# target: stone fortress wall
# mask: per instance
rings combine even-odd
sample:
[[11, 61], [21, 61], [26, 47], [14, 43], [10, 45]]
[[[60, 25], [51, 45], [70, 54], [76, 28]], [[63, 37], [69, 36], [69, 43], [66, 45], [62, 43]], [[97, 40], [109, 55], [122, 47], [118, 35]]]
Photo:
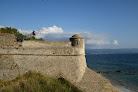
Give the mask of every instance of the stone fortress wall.
[[[0, 79], [3, 80], [10, 80], [15, 78], [20, 75], [21, 75], [30, 70], [34, 71], [41, 72], [50, 76], [55, 77], [63, 76], [69, 80], [73, 82], [76, 82], [80, 80], [83, 75], [85, 71], [86, 66], [85, 53], [84, 39], [81, 35], [77, 34], [71, 37], [70, 40], [72, 41], [66, 42], [46, 41], [25, 41], [23, 42], [21, 47], [18, 47], [14, 48], [14, 46], [12, 47], [6, 47], [0, 48], [0, 58], [1, 62], [0, 67]], [[3, 38], [7, 46], [8, 42], [6, 41], [8, 40], [12, 42], [16, 41], [15, 40], [15, 38], [10, 38], [14, 36], [9, 34], [8, 33], [9, 36], [8, 37], [7, 34]], [[0, 43], [4, 43], [2, 42], [0, 42]]]
[[14, 34], [12, 34], [0, 33], [0, 47], [9, 46], [14, 46], [16, 43], [16, 38]]
[[[68, 80], [83, 91], [86, 92], [120, 92], [114, 88], [109, 82], [93, 71], [88, 68], [87, 67], [85, 56], [85, 41], [83, 37], [79, 34], [76, 34], [71, 37], [69, 42], [46, 41], [24, 41], [19, 47], [18, 43], [12, 45], [6, 45], [8, 44], [6, 40], [5, 45], [7, 46], [1, 45], [0, 50], [0, 80], [5, 80], [3, 81], [15, 79], [16, 77], [24, 74], [30, 70], [33, 71], [40, 72], [49, 76], [57, 78], [59, 77], [63, 77]], [[12, 42], [16, 41], [9, 38], [11, 36], [2, 37], [0, 34], [0, 40], [5, 39], [9, 39], [11, 40], [8, 40]], [[0, 41], [0, 44], [4, 43]]]

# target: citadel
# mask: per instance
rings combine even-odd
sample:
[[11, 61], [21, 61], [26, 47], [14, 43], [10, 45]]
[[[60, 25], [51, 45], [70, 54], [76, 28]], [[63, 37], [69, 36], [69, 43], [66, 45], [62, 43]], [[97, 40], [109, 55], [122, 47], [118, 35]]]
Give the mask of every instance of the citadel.
[[73, 84], [85, 92], [120, 92], [112, 86], [110, 82], [88, 68], [86, 63], [85, 52], [85, 38], [83, 38], [80, 34], [76, 34], [72, 36], [68, 42], [48, 41], [29, 41], [17, 42], [16, 39], [15, 35], [11, 34], [0, 34], [0, 80], [4, 80], [5, 81], [14, 79], [18, 76], [22, 75], [31, 70], [32, 71], [40, 72], [43, 74], [56, 78], [63, 77], [68, 80]]

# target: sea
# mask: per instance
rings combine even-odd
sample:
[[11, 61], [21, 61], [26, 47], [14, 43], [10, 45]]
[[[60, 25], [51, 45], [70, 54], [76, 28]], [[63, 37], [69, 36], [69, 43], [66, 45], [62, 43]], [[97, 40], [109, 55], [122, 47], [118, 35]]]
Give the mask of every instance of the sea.
[[[101, 52], [103, 51], [101, 51], [97, 53], [93, 53], [93, 51], [86, 50], [86, 58], [87, 66], [91, 69], [96, 72], [101, 72], [100, 75], [109, 80], [113, 86], [122, 91], [123, 92], [138, 92], [138, 53], [104, 53], [106, 52], [102, 53]], [[120, 71], [122, 72], [117, 72]]]

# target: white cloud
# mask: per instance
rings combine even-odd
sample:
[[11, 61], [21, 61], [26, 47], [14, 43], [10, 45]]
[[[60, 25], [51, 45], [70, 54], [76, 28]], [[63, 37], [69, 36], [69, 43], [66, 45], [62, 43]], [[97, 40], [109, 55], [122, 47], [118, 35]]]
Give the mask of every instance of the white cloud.
[[[51, 27], [44, 27], [40, 30], [36, 31], [36, 38], [43, 38], [48, 41], [69, 41], [69, 38], [73, 36], [72, 35], [76, 34], [77, 33], [81, 34], [85, 39], [86, 47], [87, 48], [110, 48], [111, 42], [110, 43], [108, 34], [100, 33], [85, 32], [81, 33], [83, 32], [64, 32], [62, 28], [55, 26]], [[23, 32], [30, 33], [32, 32], [32, 30], [26, 31], [28, 30], [18, 30], [23, 33]], [[117, 44], [116, 41], [115, 43]]]
[[114, 40], [113, 45], [118, 45], [118, 41], [116, 40]]
[[26, 35], [27, 34], [29, 34], [33, 32], [33, 30], [24, 30], [18, 29], [19, 32]]
[[108, 39], [109, 35], [108, 34], [100, 33], [99, 33], [85, 32], [84, 33], [80, 33], [85, 39], [86, 48], [88, 48], [92, 49], [93, 47], [93, 49], [104, 48], [109, 48], [110, 46], [110, 41], [108, 40], [109, 38]]
[[54, 25], [53, 27], [47, 27], [49, 28], [44, 27], [40, 30], [38, 32], [43, 34], [56, 33], [63, 33], [63, 32], [62, 28], [60, 28]]
[[96, 34], [89, 32], [84, 32], [86, 33], [81, 33], [82, 37], [83, 35], [86, 41], [86, 44], [101, 45], [106, 45], [111, 43], [108, 41], [108, 35], [106, 34]]
[[49, 35], [52, 34], [50, 35], [55, 34], [53, 35], [58, 34], [64, 33], [63, 32], [62, 28], [58, 27], [54, 25], [53, 27], [47, 27], [49, 28], [43, 27], [41, 30], [37, 31], [36, 32], [36, 38], [45, 38], [45, 36], [49, 34]]
[[[37, 38], [42, 37], [43, 37], [48, 34], [49, 34], [53, 33], [51, 34], [56, 33], [63, 33], [63, 32], [62, 28], [60, 28], [54, 25], [53, 27], [47, 27], [49, 28], [44, 27], [41, 29], [37, 31], [36, 30], [36, 34]], [[32, 30], [24, 30], [18, 29], [19, 32], [24, 34], [28, 34], [34, 31]]]

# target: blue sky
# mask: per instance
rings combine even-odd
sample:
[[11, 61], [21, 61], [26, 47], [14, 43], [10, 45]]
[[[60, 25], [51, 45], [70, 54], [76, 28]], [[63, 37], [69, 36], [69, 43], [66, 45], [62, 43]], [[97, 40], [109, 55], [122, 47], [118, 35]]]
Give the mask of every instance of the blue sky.
[[[138, 39], [137, 41], [138, 35], [138, 0], [0, 0], [0, 25], [4, 27], [9, 26], [16, 28], [23, 32], [31, 31], [34, 30], [43, 32], [38, 36], [50, 40], [57, 40], [57, 39], [61, 40], [66, 38], [66, 39], [75, 33], [79, 33], [85, 37], [86, 39], [86, 47], [89, 48], [138, 48]], [[48, 31], [49, 33], [44, 32], [44, 31]], [[53, 33], [51, 32], [49, 31], [53, 31]]]

